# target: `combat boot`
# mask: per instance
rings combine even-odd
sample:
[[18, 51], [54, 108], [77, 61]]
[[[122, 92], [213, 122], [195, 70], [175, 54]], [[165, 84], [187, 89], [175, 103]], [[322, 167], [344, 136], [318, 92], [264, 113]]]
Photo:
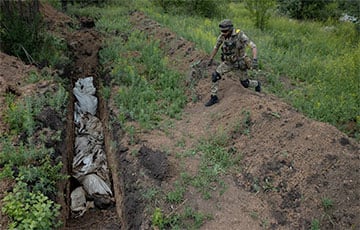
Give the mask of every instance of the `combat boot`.
[[213, 105], [217, 103], [219, 102], [217, 101], [219, 101], [217, 96], [215, 95], [211, 95], [211, 96], [210, 100], [204, 105], [208, 107]]
[[255, 88], [256, 93], [257, 92], [261, 92], [261, 84], [259, 80], [258, 82], [258, 84]]

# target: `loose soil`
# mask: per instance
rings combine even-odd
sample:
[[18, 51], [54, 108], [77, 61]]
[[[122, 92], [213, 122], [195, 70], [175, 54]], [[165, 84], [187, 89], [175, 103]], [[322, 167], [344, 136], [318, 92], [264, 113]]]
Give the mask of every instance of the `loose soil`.
[[[265, 92], [259, 93], [244, 88], [230, 76], [220, 80], [219, 103], [211, 107], [205, 107], [204, 103], [209, 99], [210, 83], [209, 75], [216, 67], [216, 63], [209, 67], [203, 64], [208, 55], [197, 49], [195, 44], [186, 40], [167, 28], [150, 19], [141, 12], [135, 11], [128, 15], [134, 28], [148, 34], [151, 39], [158, 39], [161, 47], [168, 58], [170, 65], [196, 83], [194, 89], [189, 91], [189, 101], [184, 110], [182, 118], [173, 122], [172, 127], [166, 130], [158, 129], [135, 134], [135, 139], [122, 130], [122, 124], [111, 123], [117, 112], [112, 100], [105, 101], [100, 97], [99, 116], [106, 128], [105, 146], [108, 157], [116, 200], [116, 205], [105, 210], [91, 209], [82, 217], [73, 220], [69, 214], [67, 199], [57, 199], [63, 205], [62, 218], [65, 224], [64, 229], [151, 229], [151, 213], [146, 208], [151, 207], [160, 207], [167, 214], [181, 211], [184, 207], [189, 206], [202, 213], [210, 214], [212, 218], [207, 220], [200, 229], [310, 229], [313, 219], [319, 220], [322, 229], [360, 229], [360, 181], [359, 177], [360, 155], [360, 144], [331, 125], [309, 119], [286, 103], [273, 95], [266, 93], [266, 79], [261, 78]], [[54, 70], [37, 68], [23, 63], [18, 59], [0, 52], [0, 104], [4, 105], [5, 94], [11, 92], [20, 99], [31, 93], [41, 93], [54, 87], [53, 82], [42, 82], [34, 84], [24, 84], [28, 71], [48, 71], [53, 74], [58, 74], [71, 80], [71, 85], [80, 77], [94, 76], [97, 87], [110, 84], [108, 75], [101, 73], [98, 61], [98, 53], [101, 48], [103, 36], [93, 28], [94, 23], [91, 19], [79, 18], [77, 22], [47, 5], [43, 5], [41, 9], [47, 21], [48, 28], [66, 40], [73, 55], [73, 65]], [[196, 146], [201, 138], [207, 137], [222, 131], [229, 131], [232, 139], [229, 151], [241, 155], [241, 163], [236, 173], [230, 173], [221, 177], [227, 187], [223, 194], [215, 190], [211, 199], [205, 200], [192, 186], [186, 191], [184, 201], [176, 207], [164, 202], [153, 204], [144, 198], [143, 193], [152, 187], [166, 192], [171, 190], [183, 171], [192, 175], [196, 174], [200, 160], [199, 156], [188, 157], [183, 162], [176, 156]], [[65, 170], [68, 170], [72, 154], [67, 155], [73, 148], [73, 135], [67, 134], [63, 143], [54, 143], [66, 164]], [[248, 111], [247, 134], [236, 132], [235, 126], [244, 118], [244, 112]], [[50, 120], [56, 120], [57, 115], [47, 109], [39, 119], [44, 124]], [[12, 185], [11, 181], [0, 181], [0, 200]], [[58, 186], [67, 198], [72, 186], [70, 181]], [[73, 133], [72, 114], [69, 113], [65, 127], [66, 133]], [[1, 214], [0, 229], [7, 227], [7, 218]], [[325, 208], [322, 202], [326, 198], [334, 202], [331, 207]], [[2, 117], [0, 127], [2, 132], [8, 131]], [[53, 123], [51, 129], [61, 129], [59, 124]], [[190, 68], [195, 61], [200, 61], [197, 68]], [[75, 25], [80, 25], [77, 30], [69, 29]], [[73, 99], [71, 98], [69, 108], [71, 112]], [[198, 100], [194, 101], [190, 97], [195, 95]], [[69, 86], [70, 95], [73, 86]]]

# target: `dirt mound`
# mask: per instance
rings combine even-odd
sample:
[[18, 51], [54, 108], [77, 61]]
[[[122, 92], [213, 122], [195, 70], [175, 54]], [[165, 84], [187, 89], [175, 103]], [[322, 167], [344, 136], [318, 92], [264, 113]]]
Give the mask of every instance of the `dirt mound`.
[[153, 178], [161, 181], [165, 179], [168, 175], [168, 168], [169, 168], [166, 155], [162, 152], [158, 151], [154, 151], [151, 149], [145, 146], [144, 146], [140, 148], [139, 153], [140, 161], [143, 166], [148, 170], [148, 174]]
[[[360, 160], [359, 144], [328, 124], [310, 120], [274, 96], [262, 93], [261, 94], [245, 89], [231, 76], [220, 81], [220, 103], [210, 108], [203, 107], [209, 95], [210, 83], [209, 78], [200, 78], [196, 88], [201, 100], [197, 103], [189, 103], [182, 120], [178, 121], [172, 130], [171, 139], [163, 133], [157, 131], [142, 135], [141, 139], [154, 149], [167, 148], [177, 151], [173, 143], [182, 138], [186, 144], [185, 148], [193, 146], [199, 138], [224, 130], [232, 130], [232, 148], [242, 154], [242, 169], [240, 174], [227, 176], [229, 187], [223, 196], [217, 198], [212, 202], [192, 201], [198, 205], [199, 210], [206, 210], [214, 215], [214, 220], [205, 223], [204, 229], [224, 229], [224, 223], [227, 229], [261, 229], [260, 225], [273, 229], [309, 229], [314, 219], [318, 219], [324, 229], [348, 229], [360, 226], [360, 206], [358, 188], [360, 188], [359, 171]], [[136, 28], [160, 40], [160, 44], [178, 70], [185, 74], [189, 73], [191, 62], [206, 60], [206, 55], [196, 50], [194, 45], [153, 21], [140, 12], [134, 12], [131, 17]], [[237, 132], [233, 129], [245, 115], [248, 119], [246, 134]], [[202, 75], [209, 76], [213, 68], [207, 69], [202, 68]], [[187, 161], [189, 168], [196, 167], [197, 161]], [[332, 205], [326, 206], [325, 201], [331, 201]]]
[[[18, 96], [22, 95], [26, 92], [23, 88], [25, 84], [27, 74], [31, 72], [37, 72], [36, 67], [31, 65], [26, 65], [19, 59], [1, 52], [0, 53], [0, 96], [1, 94], [0, 101], [0, 105], [5, 105], [5, 94], [10, 93]], [[5, 124], [3, 123], [3, 119], [0, 119], [0, 132], [4, 132], [6, 128]], [[2, 109], [2, 113], [6, 110]]]

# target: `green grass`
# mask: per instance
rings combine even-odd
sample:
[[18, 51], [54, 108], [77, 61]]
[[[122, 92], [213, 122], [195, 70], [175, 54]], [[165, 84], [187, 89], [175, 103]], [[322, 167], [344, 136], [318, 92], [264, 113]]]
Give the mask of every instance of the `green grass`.
[[[3, 206], [2, 211], [10, 218], [9, 229], [46, 229], [59, 226], [61, 224], [56, 219], [59, 215], [60, 206], [49, 198], [57, 194], [56, 183], [66, 178], [66, 176], [60, 173], [63, 165], [56, 159], [52, 159], [54, 150], [50, 148], [46, 148], [44, 143], [49, 137], [37, 139], [32, 136], [37, 125], [36, 116], [42, 107], [46, 105], [43, 100], [36, 100], [40, 97], [26, 97], [24, 103], [18, 103], [14, 98], [9, 96], [7, 101], [8, 103], [8, 109], [4, 111], [6, 120], [12, 132], [4, 133], [0, 136], [1, 147], [0, 156], [0, 162], [3, 170], [0, 171], [0, 179], [8, 178], [17, 181], [13, 191], [6, 194], [3, 200]], [[52, 106], [62, 107], [57, 102], [63, 103], [63, 101], [54, 99]], [[16, 141], [19, 135], [23, 135], [27, 137], [26, 141]], [[60, 138], [58, 133], [50, 138]], [[45, 100], [46, 96], [40, 98]], [[64, 96], [63, 92], [59, 94]]]
[[113, 79], [112, 84], [119, 86], [114, 98], [117, 106], [121, 112], [118, 116], [119, 120], [124, 124], [128, 120], [137, 120], [144, 129], [151, 129], [159, 126], [160, 122], [166, 117], [178, 119], [185, 104], [186, 100], [184, 84], [185, 80], [183, 76], [168, 68], [166, 59], [163, 52], [159, 47], [159, 42], [155, 40], [150, 40], [143, 34], [137, 31], [132, 30], [130, 24], [127, 20], [128, 14], [120, 7], [114, 7], [110, 8], [91, 8], [95, 14], [103, 15], [98, 20], [99, 29], [105, 32], [120, 31], [127, 36], [128, 42], [121, 37], [112, 36], [108, 39], [100, 53], [100, 61], [105, 66], [112, 66], [111, 75]]
[[[269, 25], [264, 32], [254, 28], [250, 15], [241, 3], [230, 3], [227, 17], [232, 19], [236, 27], [241, 28], [257, 45], [259, 53], [260, 67], [267, 82], [264, 86], [265, 91], [273, 93], [284, 98], [297, 109], [313, 119], [329, 123], [346, 132], [343, 125], [354, 120], [357, 126], [351, 135], [359, 139], [360, 127], [360, 115], [359, 111], [360, 103], [359, 85], [360, 79], [360, 45], [359, 34], [356, 30], [354, 24], [334, 22], [330, 21], [325, 23], [315, 22], [302, 22], [275, 15], [270, 18]], [[194, 17], [175, 16], [163, 13], [159, 8], [148, 7], [139, 7], [151, 17], [164, 25], [169, 27], [179, 35], [195, 43], [197, 47], [210, 53], [218, 33], [218, 22], [222, 19], [218, 18], [211, 19], [194, 16]], [[281, 77], [287, 77], [294, 86], [290, 89], [280, 82]]]
[[[61, 130], [57, 130], [51, 136], [45, 131], [40, 133], [38, 128], [42, 126], [36, 118], [45, 107], [50, 107], [61, 116], [65, 119], [66, 109], [68, 98], [67, 92], [60, 82], [55, 92], [48, 92], [44, 94], [30, 95], [20, 100], [14, 95], [9, 92], [6, 96], [6, 108], [3, 112], [4, 120], [9, 128], [9, 132], [5, 132], [0, 135], [0, 179], [10, 179], [16, 181], [16, 183], [13, 191], [6, 194], [3, 200], [3, 205], [2, 210], [9, 218], [9, 229], [50, 229], [61, 225], [57, 220], [59, 214], [60, 206], [50, 199], [57, 195], [56, 183], [68, 177], [60, 173], [63, 166], [60, 159], [55, 159], [55, 153], [54, 149], [45, 147], [45, 143], [51, 140], [60, 141]], [[40, 75], [30, 72], [26, 82], [27, 84], [50, 79], [48, 75]]]
[[[324, 24], [313, 22], [299, 22], [274, 15], [265, 31], [254, 28], [249, 14], [240, 3], [231, 3], [228, 8], [228, 17], [254, 40], [259, 50], [260, 66], [263, 70], [255, 77], [265, 77], [264, 92], [273, 93], [285, 99], [302, 112], [315, 119], [333, 124], [340, 128], [342, 123], [355, 119], [358, 126], [357, 131], [359, 134], [360, 120], [359, 108], [360, 98], [358, 91], [359, 73], [359, 41], [356, 34], [349, 24], [334, 24], [334, 29], [327, 30]], [[164, 54], [159, 47], [159, 42], [132, 28], [128, 13], [135, 8], [143, 11], [161, 24], [168, 27], [181, 36], [195, 43], [197, 48], [210, 53], [218, 35], [218, 23], [222, 18], [211, 19], [194, 16], [168, 15], [158, 8], [153, 7], [148, 0], [134, 1], [130, 7], [128, 0], [122, 5], [114, 5], [101, 8], [89, 7], [71, 11], [78, 14], [97, 17], [96, 28], [107, 35], [104, 47], [100, 53], [101, 64], [106, 67], [111, 66], [112, 83], [103, 92], [107, 99], [113, 97], [119, 112], [118, 118], [123, 125], [128, 121], [136, 121], [145, 129], [160, 128], [163, 121], [174, 118], [179, 118], [186, 101], [184, 84], [184, 76], [171, 70]], [[185, 151], [184, 157], [200, 156], [200, 166], [195, 177], [183, 172], [180, 180], [175, 182], [172, 190], [164, 194], [159, 191], [151, 190], [143, 195], [149, 199], [160, 199], [159, 194], [163, 194], [162, 200], [179, 207], [184, 201], [187, 186], [194, 186], [205, 199], [210, 199], [214, 192], [223, 193], [227, 185], [221, 180], [222, 176], [232, 171], [241, 159], [241, 155], [234, 148], [229, 148], [229, 135], [225, 132], [220, 132], [206, 139], [202, 139], [196, 148]], [[175, 212], [168, 216], [159, 208], [153, 208], [153, 226], [163, 229], [171, 227], [172, 229], [199, 228], [204, 219], [203, 215], [189, 210]], [[244, 119], [238, 122], [233, 131], [250, 136], [251, 126], [250, 112], [244, 111]], [[134, 126], [124, 127], [132, 138], [138, 131]], [[288, 89], [280, 80], [284, 76], [294, 85]], [[263, 190], [274, 189], [269, 179]], [[114, 85], [117, 91], [110, 91]], [[279, 118], [279, 113], [272, 116]], [[184, 145], [180, 140], [177, 145]], [[185, 225], [190, 220], [191, 225]], [[316, 230], [316, 220], [313, 224]]]
[[207, 138], [201, 139], [198, 145], [194, 150], [194, 154], [200, 155], [200, 163], [198, 171], [196, 175], [192, 177], [187, 177], [186, 181], [191, 185], [195, 187], [202, 195], [204, 199], [211, 199], [213, 192], [217, 192], [221, 195], [225, 192], [227, 185], [220, 179], [225, 175], [232, 171], [240, 162], [241, 158], [241, 154], [237, 152], [235, 148], [229, 148], [230, 135], [224, 131], [219, 131], [219, 132]]
[[[274, 14], [270, 19], [268, 27], [263, 32], [253, 26], [250, 14], [241, 3], [231, 3], [223, 8], [227, 8], [227, 17], [232, 19], [236, 27], [241, 28], [258, 45], [260, 65], [263, 71], [255, 77], [265, 77], [264, 90], [284, 98], [301, 112], [314, 119], [332, 124], [344, 131], [352, 131], [351, 135], [359, 139], [360, 125], [360, 116], [359, 112], [360, 102], [359, 86], [360, 78], [360, 48], [359, 35], [353, 24], [330, 21], [324, 23], [296, 21]], [[142, 0], [132, 4], [125, 2], [123, 7], [87, 8], [80, 11], [84, 14], [102, 15], [97, 22], [97, 27], [108, 33], [122, 33], [108, 42], [108, 49], [102, 52], [103, 63], [114, 63], [113, 75], [129, 83], [134, 82], [142, 89], [148, 89], [142, 92], [146, 102], [150, 101], [148, 116], [139, 108], [144, 106], [144, 101], [132, 101], [133, 106], [126, 116], [130, 115], [134, 119], [140, 120], [146, 127], [156, 127], [159, 119], [154, 110], [156, 99], [154, 95], [155, 89], [149, 89], [149, 80], [153, 79], [154, 74], [161, 76], [164, 71], [164, 61], [157, 54], [155, 42], [142, 43], [138, 41], [136, 37], [145, 38], [131, 30], [131, 26], [127, 19], [127, 10], [140, 9], [147, 13], [152, 18], [175, 31], [179, 35], [195, 43], [196, 47], [210, 53], [218, 33], [218, 23], [222, 18], [211, 19], [195, 16], [172, 15], [164, 13], [162, 9], [155, 7], [148, 0]], [[127, 52], [144, 49], [144, 53], [139, 57], [131, 57], [136, 60], [119, 59], [120, 54], [132, 55]], [[118, 100], [128, 99], [139, 93], [134, 90], [119, 91], [120, 96]], [[130, 67], [130, 61], [142, 62], [147, 66], [139, 68]], [[171, 112], [167, 111], [173, 117], [183, 105], [180, 101]], [[355, 130], [349, 130], [345, 129], [346, 123], [355, 121]], [[282, 77], [288, 78], [293, 87], [288, 87], [281, 82]], [[130, 36], [129, 42], [125, 42], [121, 39], [122, 35]], [[155, 58], [149, 58], [147, 52], [155, 52]], [[145, 82], [138, 80], [142, 78], [147, 80]]]

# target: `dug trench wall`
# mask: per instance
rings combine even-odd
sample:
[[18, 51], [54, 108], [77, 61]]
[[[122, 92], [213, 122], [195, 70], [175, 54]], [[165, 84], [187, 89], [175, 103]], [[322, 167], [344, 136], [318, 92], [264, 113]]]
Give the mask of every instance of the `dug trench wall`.
[[[89, 23], [90, 19], [82, 18], [80, 22], [82, 26], [79, 30], [67, 35], [66, 39], [69, 47], [72, 53], [73, 59], [72, 65], [65, 71], [66, 77], [70, 79], [71, 84], [68, 88], [69, 94], [69, 101], [67, 117], [65, 144], [65, 150], [62, 154], [63, 160], [63, 173], [71, 176], [68, 181], [59, 184], [59, 191], [62, 192], [58, 199], [62, 206], [61, 217], [63, 224], [63, 229], [86, 229], [91, 228], [120, 229], [126, 229], [126, 221], [123, 215], [123, 184], [121, 176], [119, 161], [116, 160], [117, 144], [112, 141], [113, 137], [109, 127], [109, 115], [107, 109], [106, 101], [100, 96], [99, 91], [101, 84], [101, 75], [99, 72], [98, 53], [101, 47], [101, 38], [99, 34], [90, 27], [95, 23]], [[95, 115], [100, 119], [102, 125], [104, 137], [104, 148], [108, 165], [114, 204], [110, 207], [100, 209], [96, 207], [90, 208], [80, 217], [75, 218], [71, 210], [71, 193], [75, 188], [79, 186], [78, 181], [72, 176], [73, 172], [72, 164], [75, 152], [76, 128], [74, 121], [74, 103], [77, 101], [73, 94], [73, 89], [77, 81], [86, 77], [93, 77], [96, 90], [96, 96], [98, 100], [98, 107]], [[117, 136], [118, 139], [122, 137]]]

